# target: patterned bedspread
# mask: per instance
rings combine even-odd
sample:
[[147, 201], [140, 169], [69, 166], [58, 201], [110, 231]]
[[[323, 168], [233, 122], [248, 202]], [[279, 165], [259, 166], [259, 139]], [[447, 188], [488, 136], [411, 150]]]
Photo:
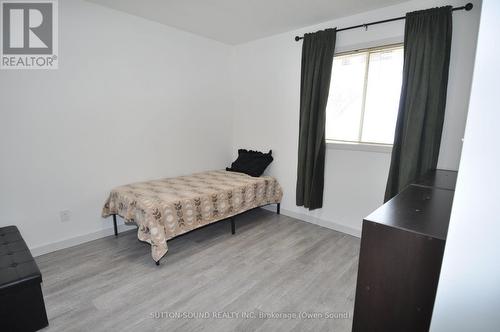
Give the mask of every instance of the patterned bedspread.
[[200, 227], [232, 216], [253, 208], [273, 203], [280, 203], [282, 196], [282, 190], [276, 179], [267, 176], [253, 177], [240, 173], [219, 170], [200, 173], [191, 175], [132, 184], [121, 186], [112, 190], [103, 208], [102, 216], [106, 217], [115, 214], [123, 217], [126, 223], [134, 223], [138, 225], [138, 239], [151, 244], [152, 256], [155, 261], [159, 261], [168, 251], [167, 240]]

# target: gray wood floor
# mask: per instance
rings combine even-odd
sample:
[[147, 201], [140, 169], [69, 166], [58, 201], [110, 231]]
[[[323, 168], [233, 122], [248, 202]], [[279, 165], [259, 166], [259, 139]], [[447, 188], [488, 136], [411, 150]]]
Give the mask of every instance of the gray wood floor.
[[[108, 237], [56, 252], [36, 257], [44, 279], [43, 289], [50, 326], [43, 331], [163, 331], [167, 330], [198, 331], [350, 331], [351, 326], [360, 239], [351, 236], [261, 209], [256, 209], [238, 217], [236, 221], [236, 235], [231, 235], [229, 221], [222, 221], [169, 241], [169, 251], [158, 268], [151, 259], [149, 245], [139, 242], [134, 228], [115, 237]], [[323, 318], [280, 319], [260, 316], [265, 314], [294, 312], [321, 313], [335, 317]], [[180, 315], [198, 313], [199, 318], [180, 318], [166, 317], [166, 315]], [[223, 315], [238, 315], [248, 314], [248, 318], [240, 317], [213, 318], [214, 312]], [[164, 317], [153, 318], [157, 312]], [[344, 312], [350, 316], [346, 320]]]

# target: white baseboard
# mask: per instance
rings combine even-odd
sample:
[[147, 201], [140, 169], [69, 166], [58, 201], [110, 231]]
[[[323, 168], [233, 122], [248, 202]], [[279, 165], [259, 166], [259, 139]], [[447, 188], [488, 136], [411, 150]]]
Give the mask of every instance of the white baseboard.
[[[337, 231], [360, 238], [361, 236], [361, 229], [356, 228], [346, 225], [341, 224], [328, 220], [326, 220], [303, 214], [284, 209], [281, 208], [281, 214], [297, 219], [302, 221], [307, 222], [331, 229]], [[274, 212], [276, 212], [276, 206], [265, 206], [264, 209]]]
[[[87, 242], [115, 234], [112, 227], [105, 229], [74, 237], [65, 239], [60, 241], [39, 246], [30, 248], [31, 253], [34, 257], [75, 246]], [[348, 226], [330, 221], [314, 217], [284, 209], [281, 209], [281, 214], [306, 222], [307, 222], [321, 226], [347, 234], [357, 237], [361, 237], [361, 230]], [[131, 226], [128, 226], [119, 221], [118, 226], [118, 231], [121, 232], [126, 231], [131, 229]], [[277, 207], [273, 206], [265, 206], [264, 209], [275, 212]]]
[[[48, 253], [71, 247], [87, 242], [91, 241], [108, 236], [115, 234], [112, 226], [111, 228], [108, 228], [94, 232], [89, 233], [66, 239], [60, 241], [39, 246], [30, 248], [31, 253], [34, 257], [42, 255]], [[132, 226], [128, 226], [122, 223], [118, 223], [118, 231], [120, 232], [130, 230]]]

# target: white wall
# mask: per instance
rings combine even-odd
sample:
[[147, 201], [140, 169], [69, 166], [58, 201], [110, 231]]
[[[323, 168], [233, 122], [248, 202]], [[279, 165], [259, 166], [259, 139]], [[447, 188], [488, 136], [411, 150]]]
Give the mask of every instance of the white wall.
[[[292, 40], [297, 35], [329, 27], [343, 27], [400, 16], [409, 11], [450, 4], [456, 6], [463, 6], [465, 1], [435, 0], [413, 1], [337, 20], [241, 45], [236, 47], [233, 80], [235, 99], [234, 149], [248, 147], [266, 150], [272, 148], [275, 159], [267, 173], [277, 177], [284, 187], [283, 213], [298, 217], [353, 234], [360, 234], [362, 218], [382, 204], [390, 161], [390, 153], [327, 149], [325, 177], [324, 203], [322, 209], [310, 212], [295, 205], [295, 193], [298, 137], [300, 80], [301, 43]], [[461, 148], [469, 97], [481, 1], [473, 1], [475, 8], [470, 12], [459, 11], [454, 13], [454, 26], [446, 116], [438, 168], [458, 169]], [[337, 35], [337, 52], [403, 41], [404, 22], [400, 21], [370, 27], [368, 31], [359, 29], [342, 32]]]
[[498, 144], [498, 127], [500, 123], [500, 114], [498, 104], [498, 95], [500, 84], [500, 65], [498, 61], [500, 46], [497, 41], [500, 28], [500, 3], [496, 0], [484, 0], [482, 10], [478, 45], [469, 113], [465, 133], [465, 139], [444, 256], [430, 331], [500, 331], [500, 271], [499, 256], [500, 220], [498, 212], [498, 205], [500, 194], [500, 150]]
[[[275, 161], [267, 172], [279, 179], [285, 190], [282, 212], [358, 235], [362, 218], [381, 204], [390, 160], [388, 153], [328, 149], [324, 209], [311, 212], [295, 206], [295, 195], [301, 44], [293, 41], [295, 35], [332, 26], [339, 27], [398, 16], [408, 11], [444, 4], [464, 5], [459, 1], [415, 1], [325, 23], [234, 47], [229, 46], [81, 0], [59, 1], [60, 69], [53, 71], [0, 71], [0, 225], [15, 224], [19, 226], [28, 244], [37, 254], [111, 233], [111, 222], [100, 217], [103, 202], [112, 187], [130, 182], [177, 175], [227, 166], [238, 147], [274, 150]], [[454, 30], [447, 112], [439, 167], [457, 169], [467, 107], [480, 3], [473, 0], [476, 7], [471, 13], [459, 12], [454, 14]], [[361, 29], [340, 33], [337, 42], [337, 51], [403, 41], [403, 22], [373, 26], [366, 32]], [[71, 222], [61, 223], [58, 213], [63, 210], [71, 210]]]
[[[0, 226], [16, 224], [35, 254], [58, 247], [45, 245], [76, 237], [83, 240], [111, 232], [102, 230], [111, 227], [112, 223], [100, 217], [101, 208], [111, 187], [131, 182], [225, 167], [231, 159], [231, 139], [232, 111], [227, 97], [228, 75], [227, 64], [231, 58], [231, 47], [139, 18], [80, 0], [59, 1], [60, 43], [60, 69], [52, 71], [0, 71]], [[72, 221], [61, 224], [59, 217], [60, 210], [71, 210]]]

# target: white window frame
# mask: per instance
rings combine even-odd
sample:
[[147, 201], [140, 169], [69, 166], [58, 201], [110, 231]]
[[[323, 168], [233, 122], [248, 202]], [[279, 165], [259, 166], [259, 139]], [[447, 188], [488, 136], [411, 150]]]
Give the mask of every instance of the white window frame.
[[349, 150], [373, 152], [387, 153], [391, 153], [392, 151], [393, 144], [389, 144], [361, 141], [364, 122], [365, 106], [368, 80], [368, 76], [370, 60], [370, 53], [379, 52], [379, 51], [397, 49], [404, 47], [404, 43], [393, 43], [390, 44], [353, 50], [341, 52], [334, 54], [334, 57], [349, 55], [360, 53], [368, 53], [366, 64], [363, 90], [362, 97], [362, 106], [360, 120], [360, 124], [357, 141], [337, 140], [333, 140], [325, 139], [327, 148], [339, 150]]

